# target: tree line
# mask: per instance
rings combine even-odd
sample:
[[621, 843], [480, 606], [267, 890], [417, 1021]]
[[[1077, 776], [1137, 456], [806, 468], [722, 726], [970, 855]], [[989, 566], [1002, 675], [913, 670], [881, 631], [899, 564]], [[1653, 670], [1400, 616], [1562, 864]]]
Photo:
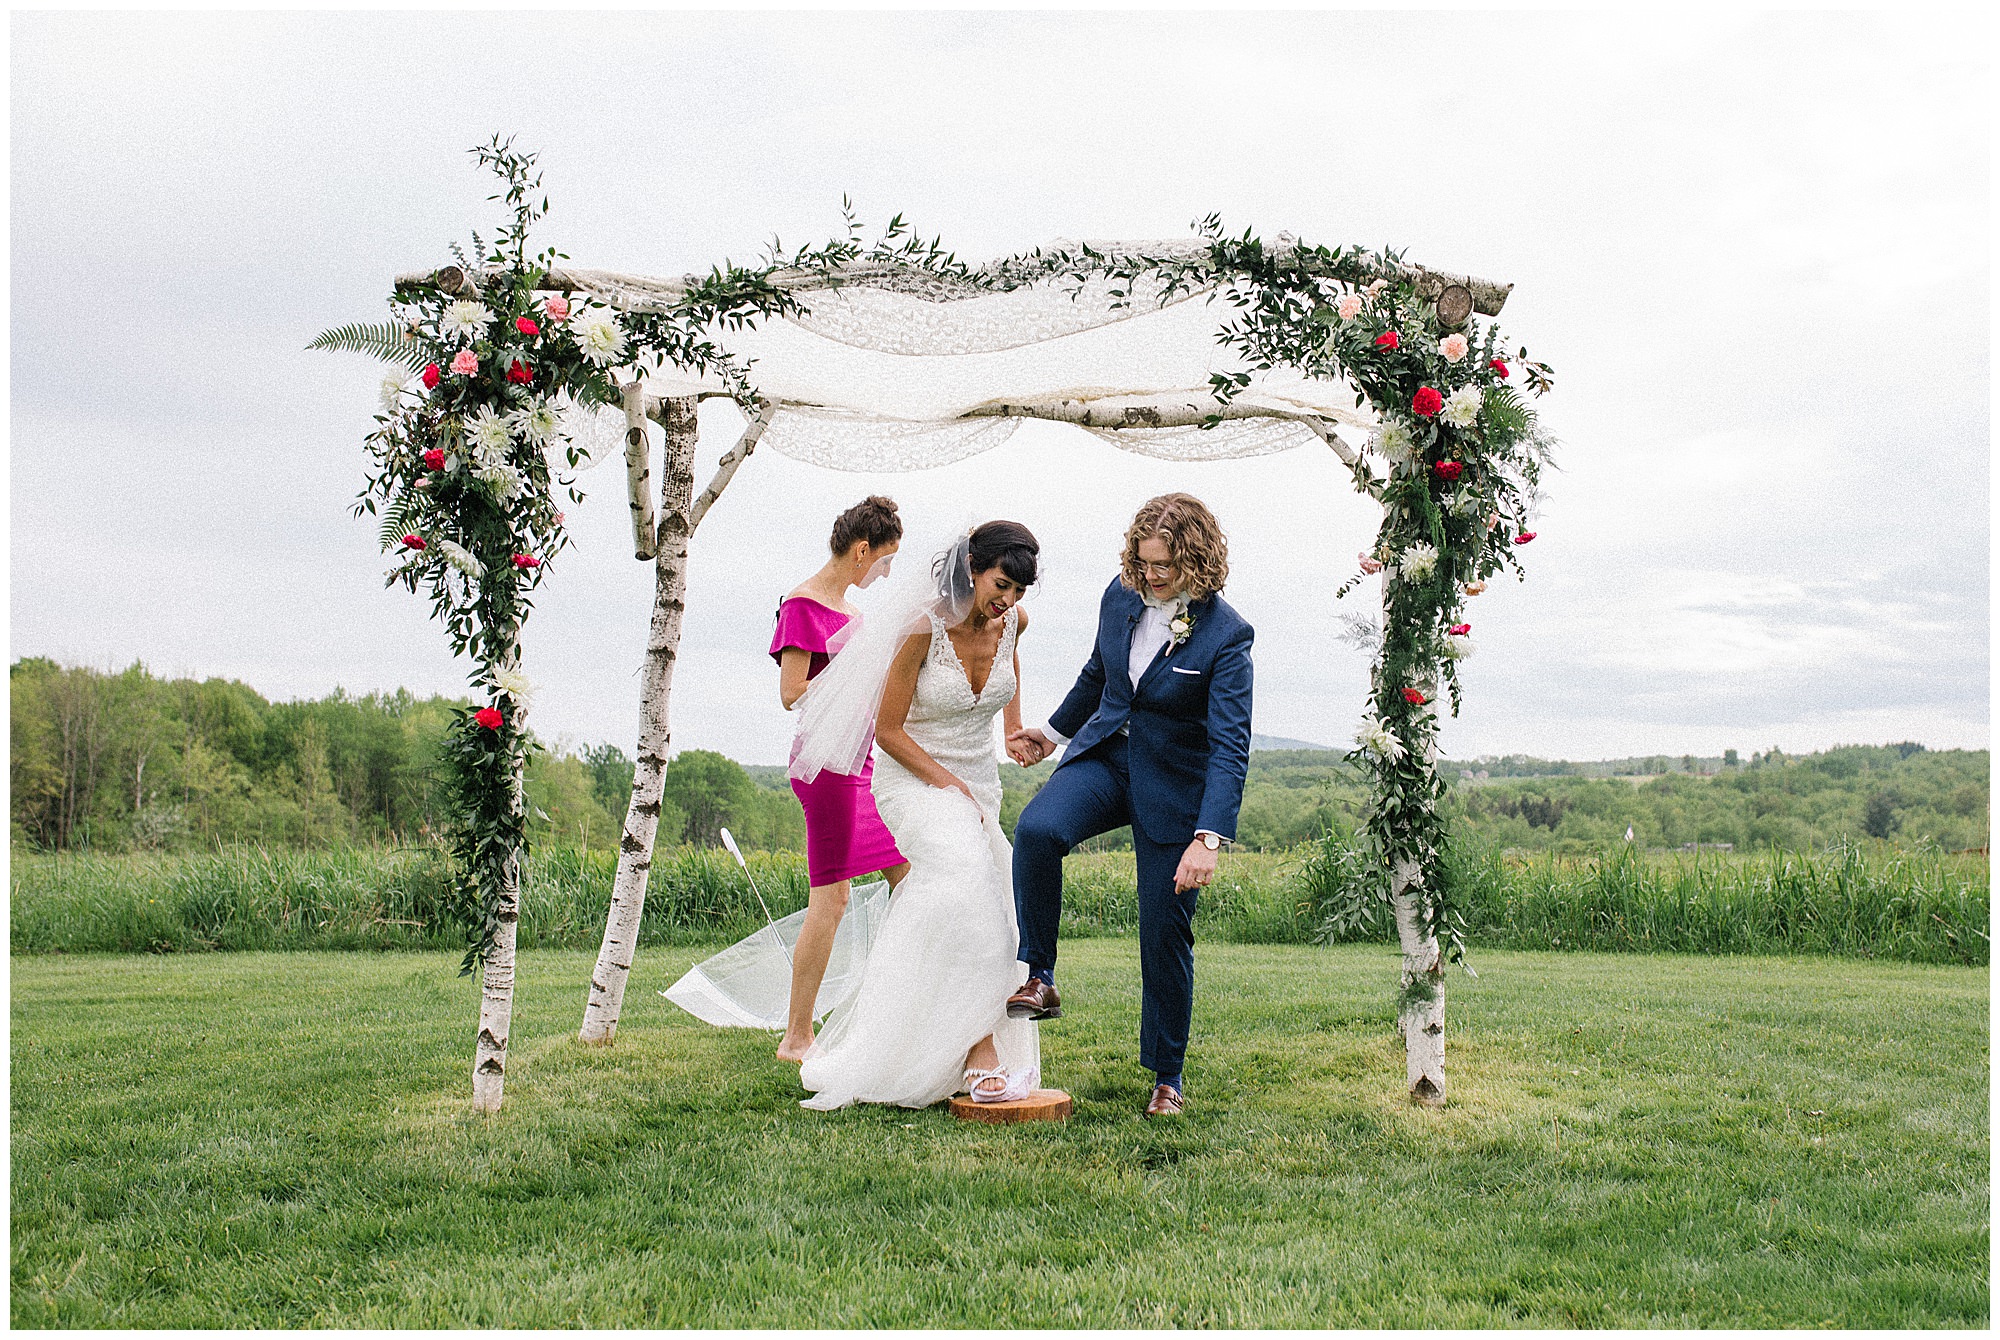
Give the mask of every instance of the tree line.
[[[274, 703], [238, 680], [159, 679], [138, 664], [116, 673], [29, 657], [11, 664], [11, 829], [14, 845], [46, 850], [159, 850], [238, 842], [311, 847], [429, 841], [447, 826], [439, 746], [456, 699], [393, 693]], [[1461, 768], [1445, 804], [1455, 831], [1489, 846], [1556, 852], [1594, 850], [1623, 842], [1628, 827], [1640, 847], [1810, 848], [1866, 837], [1959, 850], [1988, 844], [1988, 754], [1903, 744], [1838, 748], [1806, 756], [1767, 750], [1748, 759], [1647, 758], [1580, 764], [1508, 756]], [[686, 750], [668, 767], [658, 842], [712, 846], [725, 825], [749, 848], [803, 851], [805, 824], [782, 767], [740, 764], [711, 751]], [[1367, 798], [1363, 781], [1335, 750], [1262, 750], [1253, 752], [1237, 837], [1248, 850], [1283, 850], [1331, 831], [1351, 831]], [[570, 749], [543, 747], [531, 756], [526, 779], [534, 841], [588, 849], [615, 848], [629, 798], [633, 762], [620, 748], [608, 743]], [[1005, 831], [1054, 766], [1047, 761], [1032, 769], [1002, 768]], [[1094, 839], [1097, 849], [1129, 846], [1129, 834]]]
[[[439, 750], [455, 699], [398, 692], [354, 696], [339, 690], [315, 701], [272, 702], [238, 680], [155, 677], [140, 663], [117, 673], [26, 657], [11, 664], [11, 841], [17, 846], [50, 850], [162, 850], [236, 842], [312, 847], [430, 841], [447, 828], [445, 778]], [[804, 849], [803, 816], [779, 769], [763, 784], [722, 754], [689, 749], [669, 764], [658, 842], [712, 845], [724, 825], [758, 848]], [[537, 748], [526, 771], [532, 838], [584, 847], [616, 847], [630, 792], [633, 761], [613, 744], [574, 749]]]

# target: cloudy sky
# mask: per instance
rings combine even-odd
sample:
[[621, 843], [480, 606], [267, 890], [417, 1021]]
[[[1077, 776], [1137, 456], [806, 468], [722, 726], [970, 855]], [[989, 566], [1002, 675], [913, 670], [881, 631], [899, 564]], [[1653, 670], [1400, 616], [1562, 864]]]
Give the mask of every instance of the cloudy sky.
[[[391, 689], [461, 693], [466, 680], [416, 598], [383, 589], [373, 525], [351, 518], [380, 368], [302, 348], [323, 327], [382, 316], [390, 279], [499, 219], [465, 149], [501, 129], [540, 152], [553, 208], [542, 235], [580, 263], [669, 276], [834, 232], [843, 193], [874, 223], [899, 210], [973, 261], [1066, 237], [1172, 238], [1212, 210], [1234, 228], [1405, 248], [1414, 260], [1514, 282], [1502, 324], [1558, 372], [1543, 418], [1564, 444], [1523, 583], [1478, 599], [1465, 715], [1446, 730], [1446, 751], [1583, 758], [1896, 741], [1988, 745], [1988, 132], [1986, 43], [1967, 40], [1965, 16], [1795, 15], [1628, 20], [1608, 15], [1205, 13], [235, 14], [15, 14], [11, 20], [11, 655], [242, 679], [273, 698]], [[1258, 730], [1330, 743], [1349, 735], [1365, 689], [1365, 657], [1333, 641], [1336, 587], [1373, 525], [1323, 451], [1193, 466], [1145, 460], [1055, 425], [1026, 425], [1004, 449], [926, 474], [860, 476], [758, 453], [700, 531], [674, 708], [675, 744], [779, 762], [789, 733], [764, 647], [776, 598], [818, 565], [832, 514], [869, 491], [888, 491], [919, 521], [1009, 515], [1037, 529], [1050, 561], [1023, 660], [1030, 720], [1052, 707], [1087, 651], [1094, 605], [1133, 505], [1171, 487], [1208, 498], [1233, 538], [1232, 600], [1258, 627]], [[526, 634], [539, 730], [566, 741], [632, 742], [652, 580], [630, 554], [622, 478], [599, 470]], [[734, 410], [707, 406], [704, 457], [734, 439]]]

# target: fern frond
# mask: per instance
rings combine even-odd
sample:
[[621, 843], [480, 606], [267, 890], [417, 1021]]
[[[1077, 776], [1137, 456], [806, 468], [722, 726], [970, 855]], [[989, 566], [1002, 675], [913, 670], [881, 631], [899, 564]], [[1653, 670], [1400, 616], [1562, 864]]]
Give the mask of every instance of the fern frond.
[[307, 349], [361, 353], [420, 372], [429, 360], [421, 342], [409, 337], [405, 329], [394, 322], [355, 323], [326, 330], [312, 340]]
[[379, 533], [380, 546], [383, 552], [388, 552], [397, 546], [404, 535], [415, 532], [418, 528], [418, 504], [414, 494], [406, 493], [392, 500], [383, 512]]

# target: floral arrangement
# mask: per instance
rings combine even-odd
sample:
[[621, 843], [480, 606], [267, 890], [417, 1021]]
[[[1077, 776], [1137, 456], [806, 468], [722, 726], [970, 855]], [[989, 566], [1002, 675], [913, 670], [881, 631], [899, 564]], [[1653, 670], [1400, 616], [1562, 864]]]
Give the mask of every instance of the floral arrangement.
[[[567, 542], [553, 492], [579, 457], [562, 428], [569, 409], [618, 403], [618, 376], [661, 365], [717, 375], [747, 409], [758, 401], [747, 372], [712, 336], [798, 307], [777, 272], [818, 273], [831, 285], [853, 263], [889, 266], [959, 285], [1003, 289], [1043, 280], [1104, 278], [1151, 281], [1161, 300], [1213, 284], [1238, 313], [1218, 334], [1258, 372], [1280, 366], [1347, 378], [1381, 414], [1381, 426], [1352, 467], [1356, 485], [1383, 503], [1384, 521], [1359, 573], [1386, 576], [1384, 627], [1369, 705], [1349, 757], [1372, 774], [1375, 794], [1366, 826], [1386, 894], [1392, 870], [1421, 892], [1426, 927], [1461, 959], [1464, 921], [1434, 878], [1448, 836], [1437, 808], [1444, 791], [1435, 769], [1438, 696], [1459, 708], [1458, 664], [1475, 650], [1462, 607], [1504, 569], [1518, 573], [1548, 442], [1523, 394], [1550, 390], [1551, 371], [1521, 350], [1507, 355], [1492, 324], [1440, 319], [1441, 281], [1404, 264], [1399, 254], [1225, 236], [1215, 215], [1199, 223], [1200, 253], [1078, 250], [1026, 253], [975, 273], [894, 218], [878, 243], [864, 247], [850, 211], [846, 237], [746, 268], [724, 263], [663, 311], [624, 311], [548, 290], [555, 250], [529, 254], [526, 235], [546, 210], [531, 156], [497, 137], [473, 152], [501, 180], [512, 217], [490, 252], [474, 234], [472, 256], [453, 248], [474, 289], [448, 293], [430, 284], [397, 291], [394, 322], [328, 330], [312, 347], [371, 353], [394, 364], [368, 444], [373, 464], [356, 511], [380, 516], [383, 548], [397, 555], [387, 581], [427, 592], [456, 652], [473, 657], [472, 683], [487, 702], [456, 717], [448, 745], [459, 819], [453, 840], [470, 943], [467, 971], [490, 945], [527, 840], [519, 777], [531, 742], [521, 722], [533, 688], [520, 671], [520, 635], [536, 586]], [[1219, 403], [1250, 385], [1250, 371], [1210, 379]]]

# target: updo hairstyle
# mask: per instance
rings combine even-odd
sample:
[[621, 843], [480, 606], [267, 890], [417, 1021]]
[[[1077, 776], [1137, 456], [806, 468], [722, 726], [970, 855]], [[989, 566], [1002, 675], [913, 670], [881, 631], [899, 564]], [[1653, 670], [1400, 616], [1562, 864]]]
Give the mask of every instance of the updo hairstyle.
[[855, 545], [864, 541], [876, 548], [901, 540], [903, 531], [896, 502], [886, 496], [871, 495], [839, 515], [833, 526], [829, 542], [832, 554], [836, 557], [846, 553]]
[[973, 576], [998, 566], [1009, 579], [1025, 588], [1032, 585], [1038, 577], [1039, 542], [1023, 524], [996, 519], [978, 527], [970, 534], [969, 565]]

